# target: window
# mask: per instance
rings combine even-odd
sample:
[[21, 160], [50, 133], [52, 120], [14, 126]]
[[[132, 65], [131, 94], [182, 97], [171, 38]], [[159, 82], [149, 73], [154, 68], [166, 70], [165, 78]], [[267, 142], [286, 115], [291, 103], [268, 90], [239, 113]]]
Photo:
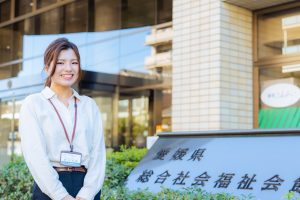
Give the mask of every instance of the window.
[[10, 16], [10, 1], [7, 0], [1, 3], [0, 4], [0, 23], [5, 21], [9, 20]]
[[69, 4], [66, 5], [64, 9], [64, 17], [62, 21], [63, 23], [64, 21], [64, 31], [65, 33], [82, 32], [86, 32], [87, 30], [87, 25], [88, 19], [87, 15], [88, 11], [87, 2], [89, 1], [76, 1], [76, 2]]
[[56, 8], [40, 15], [37, 15], [34, 20], [35, 22], [36, 34], [55, 34], [62, 33], [62, 26], [63, 18], [62, 8]]
[[141, 26], [151, 25], [155, 24], [155, 1], [151, 0], [122, 0], [122, 11], [121, 9], [122, 15], [122, 28], [136, 27]]
[[163, 23], [166, 22], [172, 21], [172, 0], [157, 0], [157, 24]]
[[0, 101], [0, 158], [1, 162], [0, 164], [0, 168], [10, 160], [10, 156], [12, 152], [12, 143], [14, 146], [14, 153], [17, 155], [21, 155], [21, 151], [20, 138], [18, 131], [18, 125], [19, 121], [18, 118], [20, 110], [21, 102], [20, 100], [14, 101], [15, 100], [10, 100], [8, 101]]
[[259, 68], [259, 74], [257, 78], [259, 79], [259, 87], [257, 92], [259, 97], [258, 120], [257, 118], [259, 128], [300, 128], [300, 45], [300, 7], [296, 7], [286, 10], [280, 10], [276, 12], [259, 15], [257, 20], [258, 22], [258, 39], [258, 59], [257, 64]]
[[[262, 15], [258, 17], [258, 57], [261, 58], [270, 57], [280, 55], [284, 55], [296, 53], [300, 53], [300, 48], [298, 48], [300, 44], [300, 7], [291, 10], [278, 12], [274, 14], [274, 13]], [[286, 41], [286, 46], [284, 45]]]
[[95, 0], [95, 31], [104, 31], [109, 30], [120, 29], [121, 25], [121, 1], [119, 0], [108, 0], [110, 1], [104, 0]]
[[16, 16], [20, 16], [28, 13], [32, 11], [32, 8], [33, 4], [32, 0], [16, 0], [15, 3], [16, 7], [15, 12], [16, 12]]
[[37, 3], [37, 7], [38, 9], [44, 7], [48, 6], [57, 2], [57, 0], [38, 0]]
[[0, 29], [0, 63], [8, 62], [8, 61], [12, 60], [13, 56], [13, 27], [11, 26], [7, 26]]
[[273, 68], [264, 68], [260, 69], [260, 99], [259, 122], [259, 128], [300, 128], [300, 68], [299, 66], [299, 71], [291, 72], [286, 72], [283, 67], [275, 67]]

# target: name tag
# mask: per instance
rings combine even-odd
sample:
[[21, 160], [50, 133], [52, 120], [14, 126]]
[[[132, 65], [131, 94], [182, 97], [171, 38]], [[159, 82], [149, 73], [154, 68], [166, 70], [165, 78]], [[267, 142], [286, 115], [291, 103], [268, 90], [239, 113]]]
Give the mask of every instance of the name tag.
[[77, 152], [65, 151], [61, 151], [60, 162], [61, 165], [73, 167], [79, 167], [81, 166], [81, 162], [82, 154]]

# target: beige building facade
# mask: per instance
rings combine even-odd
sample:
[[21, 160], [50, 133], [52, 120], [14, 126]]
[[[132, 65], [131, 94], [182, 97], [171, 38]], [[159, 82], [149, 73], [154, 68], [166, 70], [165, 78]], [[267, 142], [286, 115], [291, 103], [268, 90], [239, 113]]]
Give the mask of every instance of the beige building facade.
[[[288, 37], [281, 25], [287, 16], [299, 16], [299, 2], [288, 0], [275, 1], [231, 0], [199, 0], [173, 0], [173, 52], [172, 57], [173, 61], [172, 94], [172, 123], [173, 131], [185, 131], [231, 129], [272, 128], [291, 128], [300, 127], [299, 98], [299, 55], [300, 51], [294, 50], [299, 44], [300, 34], [299, 23], [295, 25], [295, 30]], [[264, 91], [264, 85], [270, 82], [279, 83], [290, 83], [288, 79], [295, 80], [290, 86], [298, 87], [298, 92], [293, 93], [296, 100], [291, 102], [288, 106], [284, 106], [283, 91], [276, 89], [270, 92], [268, 101], [283, 101], [276, 107], [268, 105], [261, 101], [261, 96]], [[289, 73], [284, 73], [281, 68], [290, 63], [295, 63], [296, 69]], [[291, 45], [290, 52], [284, 53], [285, 44]], [[265, 41], [274, 39], [274, 34], [278, 36], [275, 43]], [[291, 120], [293, 122], [281, 122]]]

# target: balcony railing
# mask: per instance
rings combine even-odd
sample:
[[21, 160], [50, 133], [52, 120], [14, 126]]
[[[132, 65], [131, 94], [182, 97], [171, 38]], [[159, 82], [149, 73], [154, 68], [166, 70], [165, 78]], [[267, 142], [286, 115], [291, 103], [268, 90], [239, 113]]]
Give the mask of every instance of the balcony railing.
[[169, 52], [159, 53], [155, 54], [150, 56], [145, 59], [145, 64], [147, 68], [148, 69], [152, 69], [158, 67], [171, 67], [172, 61], [172, 51], [167, 51]]
[[153, 27], [151, 33], [151, 34], [146, 37], [146, 45], [154, 45], [152, 46], [158, 45], [164, 43], [168, 43], [172, 41], [173, 34], [172, 33], [172, 23], [164, 23], [166, 24], [161, 24]]

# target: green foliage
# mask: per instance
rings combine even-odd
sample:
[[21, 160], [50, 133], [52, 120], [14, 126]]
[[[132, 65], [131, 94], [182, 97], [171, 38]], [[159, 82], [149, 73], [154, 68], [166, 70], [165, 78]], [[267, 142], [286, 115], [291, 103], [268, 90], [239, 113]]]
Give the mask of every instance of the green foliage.
[[204, 191], [198, 188], [187, 188], [183, 190], [175, 190], [164, 188], [159, 192], [155, 194], [150, 192], [147, 190], [142, 190], [130, 191], [124, 187], [120, 187], [114, 188], [103, 188], [104, 194], [103, 192], [101, 200], [249, 200], [253, 198], [251, 197], [235, 197], [229, 194], [211, 194]]
[[120, 152], [112, 152], [107, 154], [107, 159], [109, 160], [113, 160], [118, 164], [123, 165], [129, 168], [133, 169], [138, 163], [145, 155], [147, 153], [147, 149], [139, 149], [135, 147], [127, 148], [125, 146], [121, 146]]
[[291, 192], [286, 193], [283, 197], [284, 199], [289, 200], [299, 200], [300, 199], [298, 194], [297, 197], [295, 193], [296, 192], [289, 191]]
[[127, 149], [126, 147], [122, 146], [120, 152], [116, 152], [108, 153], [107, 155], [106, 174], [106, 178], [104, 184], [106, 187], [111, 188], [117, 187], [123, 184], [129, 174], [138, 163], [143, 157], [146, 154], [147, 150], [145, 149], [138, 149], [135, 147], [129, 148]]
[[33, 184], [33, 180], [26, 165], [24, 161], [21, 157], [15, 157], [13, 162], [11, 162], [5, 166], [4, 167], [0, 172], [0, 199], [3, 200], [27, 200], [31, 198], [31, 189]]

